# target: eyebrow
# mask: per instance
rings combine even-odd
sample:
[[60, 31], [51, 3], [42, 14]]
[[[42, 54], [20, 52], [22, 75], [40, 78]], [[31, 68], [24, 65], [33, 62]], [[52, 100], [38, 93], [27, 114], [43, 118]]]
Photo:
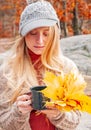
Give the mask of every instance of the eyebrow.
[[44, 29], [44, 31], [49, 31], [49, 27], [48, 29]]
[[49, 27], [45, 27], [44, 29], [45, 31], [49, 31]]

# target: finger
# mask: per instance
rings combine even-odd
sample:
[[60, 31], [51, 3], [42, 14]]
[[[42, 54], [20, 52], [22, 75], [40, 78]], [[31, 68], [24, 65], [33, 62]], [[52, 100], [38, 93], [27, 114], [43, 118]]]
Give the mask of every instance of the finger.
[[52, 113], [52, 110], [47, 110], [49, 109], [45, 110], [41, 110], [41, 112], [45, 114]]
[[52, 106], [46, 106], [47, 110], [49, 109], [50, 110], [57, 110], [57, 107], [56, 109], [54, 105]]
[[57, 109], [55, 104], [50, 104], [52, 105], [48, 104], [46, 106], [47, 109]]
[[33, 108], [29, 106], [30, 107], [25, 108], [21, 108], [23, 107], [19, 108], [19, 110], [20, 112], [24, 114], [32, 111], [33, 109]]
[[31, 96], [32, 94], [33, 93], [29, 92], [25, 94]]
[[45, 110], [42, 110], [41, 112], [48, 115], [57, 115], [61, 112], [58, 110], [57, 110], [53, 109], [55, 110], [49, 109]]
[[26, 100], [28, 101], [18, 101], [17, 104], [18, 107], [26, 107], [31, 105], [31, 100]]
[[31, 96], [29, 95], [22, 95], [18, 97], [17, 96], [17, 101], [25, 101], [31, 99]]

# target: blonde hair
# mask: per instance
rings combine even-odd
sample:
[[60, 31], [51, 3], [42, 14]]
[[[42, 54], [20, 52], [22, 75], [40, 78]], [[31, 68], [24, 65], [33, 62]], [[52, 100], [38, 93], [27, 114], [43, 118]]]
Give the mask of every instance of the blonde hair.
[[[39, 85], [36, 73], [34, 68], [32, 64], [29, 56], [28, 53], [24, 38], [23, 37], [19, 37], [15, 42], [14, 44], [9, 51], [8, 55], [9, 55], [7, 59], [6, 57], [4, 64], [3, 63], [4, 69], [4, 74], [5, 76], [8, 80], [8, 84], [13, 90], [15, 94], [14, 94], [13, 98], [13, 102], [14, 102], [17, 96], [21, 93], [27, 92], [31, 86], [34, 86]], [[60, 57], [61, 57], [62, 54], [60, 52], [60, 38], [59, 30], [57, 26], [52, 26], [54, 27], [50, 27], [50, 34], [49, 39], [46, 45], [42, 55], [41, 56], [41, 61], [44, 69], [42, 70], [49, 70], [57, 73], [61, 73], [62, 62]]]

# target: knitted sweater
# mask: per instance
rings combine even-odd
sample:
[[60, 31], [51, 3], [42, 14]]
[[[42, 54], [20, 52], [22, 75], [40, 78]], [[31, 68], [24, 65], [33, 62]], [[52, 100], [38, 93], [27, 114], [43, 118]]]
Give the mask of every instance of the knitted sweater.
[[[1, 72], [0, 74], [0, 93], [2, 93], [6, 91], [6, 95], [5, 93], [4, 98], [0, 96], [0, 125], [1, 129], [0, 130], [31, 130], [31, 124], [30, 126], [29, 122], [30, 114], [32, 113], [24, 114], [20, 113], [16, 105], [16, 103], [15, 103], [11, 106], [10, 107], [7, 94], [7, 90], [12, 96], [11, 88], [10, 90], [6, 79], [2, 74]], [[51, 123], [55, 126], [56, 130], [76, 130], [77, 125], [79, 124], [79, 120], [81, 115], [79, 111], [72, 111], [68, 112], [59, 112], [61, 113], [54, 118], [53, 119], [49, 119]], [[70, 60], [64, 57], [64, 66], [63, 70], [66, 74], [67, 73], [74, 67], [76, 68], [75, 64]]]

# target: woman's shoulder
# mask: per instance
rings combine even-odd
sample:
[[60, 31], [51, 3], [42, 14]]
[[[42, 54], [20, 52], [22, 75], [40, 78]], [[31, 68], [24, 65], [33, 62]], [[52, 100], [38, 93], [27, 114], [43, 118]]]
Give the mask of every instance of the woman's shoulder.
[[65, 73], [69, 73], [70, 71], [74, 69], [78, 71], [78, 69], [74, 61], [69, 58], [65, 56], [63, 56], [63, 70]]

